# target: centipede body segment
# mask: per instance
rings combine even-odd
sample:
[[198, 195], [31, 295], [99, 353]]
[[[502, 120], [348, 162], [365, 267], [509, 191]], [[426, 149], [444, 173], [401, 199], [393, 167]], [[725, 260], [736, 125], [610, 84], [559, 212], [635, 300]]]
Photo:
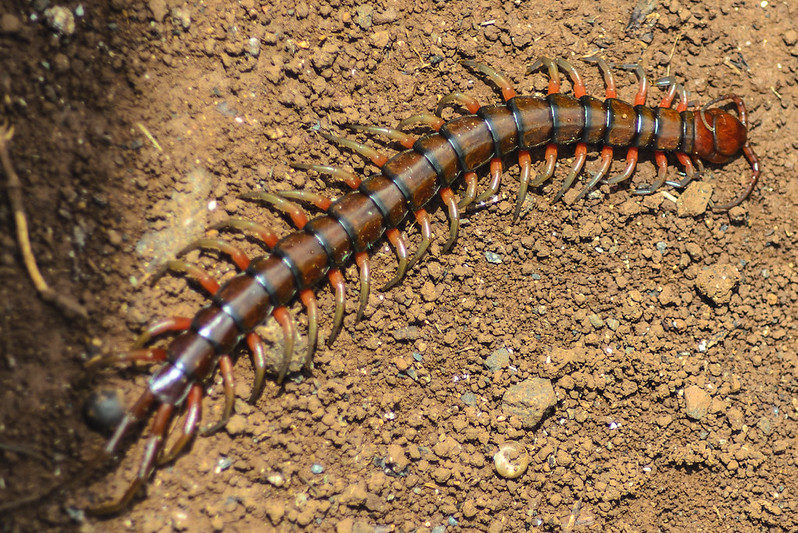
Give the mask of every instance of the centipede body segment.
[[[555, 198], [561, 197], [582, 171], [589, 146], [601, 147], [599, 169], [590, 176], [580, 198], [601, 182], [617, 183], [631, 177], [642, 150], [653, 151], [658, 171], [656, 182], [633, 192], [648, 195], [666, 183], [682, 187], [699, 174], [701, 160], [721, 164], [742, 151], [753, 168], [749, 184], [735, 200], [715, 209], [724, 210], [742, 202], [754, 188], [760, 173], [758, 160], [749, 143], [747, 115], [741, 98], [731, 94], [709, 104], [730, 100], [737, 107], [739, 118], [717, 107], [688, 110], [685, 90], [670, 79], [662, 83], [669, 91], [657, 107], [646, 106], [648, 83], [642, 69], [632, 65], [640, 84], [633, 104], [618, 100], [612, 70], [603, 60], [596, 61], [603, 74], [606, 89], [604, 101], [588, 95], [576, 69], [564, 60], [540, 59], [532, 69], [545, 68], [550, 78], [547, 96], [519, 96], [506, 78], [487, 66], [467, 61], [464, 65], [486, 76], [500, 88], [504, 103], [484, 106], [459, 92], [443, 97], [436, 113], [411, 116], [396, 129], [354, 125], [359, 132], [385, 135], [406, 148], [391, 158], [358, 142], [327, 135], [330, 141], [361, 154], [380, 168], [380, 172], [365, 179], [332, 166], [296, 165], [301, 169], [331, 176], [346, 183], [353, 190], [334, 202], [314, 192], [257, 193], [246, 196], [287, 214], [298, 230], [281, 239], [258, 223], [235, 218], [221, 223], [215, 229], [251, 232], [272, 252], [252, 260], [234, 246], [218, 239], [202, 239], [185, 249], [213, 249], [230, 256], [240, 272], [222, 285], [200, 269], [177, 259], [166, 264], [164, 269], [188, 275], [210, 294], [210, 303], [190, 318], [179, 317], [158, 321], [141, 336], [134, 351], [90, 361], [89, 366], [135, 361], [156, 362], [162, 364], [149, 379], [147, 389], [127, 412], [105, 447], [105, 455], [115, 457], [132, 430], [156, 410], [136, 479], [119, 499], [90, 510], [101, 515], [123, 510], [145, 484], [158, 464], [175, 459], [196, 434], [222, 428], [233, 408], [232, 350], [245, 339], [253, 355], [255, 379], [251, 400], [255, 401], [263, 385], [266, 368], [264, 343], [253, 330], [271, 316], [279, 323], [287, 339], [277, 381], [283, 381], [293, 349], [294, 323], [288, 308], [298, 298], [308, 313], [308, 349], [304, 364], [309, 365], [317, 344], [318, 310], [314, 289], [329, 280], [336, 305], [329, 342], [333, 341], [342, 327], [346, 287], [340, 271], [354, 261], [360, 273], [359, 320], [368, 301], [371, 279], [368, 253], [384, 235], [396, 252], [399, 269], [387, 286], [398, 284], [429, 247], [431, 232], [427, 208], [437, 196], [448, 213], [450, 224], [445, 250], [458, 238], [460, 210], [485, 202], [499, 191], [503, 172], [502, 162], [515, 155], [521, 170], [515, 212], [517, 218], [529, 187], [537, 187], [554, 176], [559, 146], [576, 145], [573, 167]], [[225, 406], [222, 421], [200, 431], [202, 385], [218, 368], [224, 382]], [[400, 228], [410, 216], [419, 226], [422, 239], [419, 251], [411, 256]], [[167, 450], [164, 445], [171, 419], [182, 409], [187, 413], [174, 444]], [[627, 148], [626, 167], [621, 175], [608, 178], [614, 148]], [[667, 153], [675, 154], [685, 168], [685, 180], [667, 180]], [[166, 331], [179, 333], [164, 349], [143, 346]], [[445, 122], [439, 111], [447, 105], [464, 106], [468, 113]], [[532, 171], [531, 149], [545, 147], [544, 166], [537, 175]], [[431, 127], [434, 131], [419, 138], [399, 130], [418, 123]], [[488, 166], [490, 178], [486, 190], [479, 194], [477, 171]], [[573, 95], [561, 93], [560, 69], [571, 79]], [[312, 219], [297, 202], [310, 203], [325, 214]], [[454, 191], [463, 183], [466, 189], [458, 199]]]

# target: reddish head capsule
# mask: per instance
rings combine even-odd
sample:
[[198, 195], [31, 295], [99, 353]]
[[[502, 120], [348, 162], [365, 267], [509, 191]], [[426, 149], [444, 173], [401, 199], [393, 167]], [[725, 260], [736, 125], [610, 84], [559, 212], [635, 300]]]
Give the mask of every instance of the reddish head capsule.
[[737, 117], [718, 108], [711, 108], [702, 113], [698, 112], [694, 114], [695, 132], [694, 154], [704, 160], [714, 163], [724, 163], [736, 155], [745, 146], [747, 139], [747, 128]]

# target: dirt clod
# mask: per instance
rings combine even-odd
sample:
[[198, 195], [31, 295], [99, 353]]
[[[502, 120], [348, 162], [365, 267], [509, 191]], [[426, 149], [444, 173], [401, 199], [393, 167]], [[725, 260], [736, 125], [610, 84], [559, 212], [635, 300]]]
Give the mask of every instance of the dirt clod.
[[700, 182], [696, 181], [689, 184], [677, 200], [677, 214], [681, 217], [694, 217], [703, 214], [706, 210], [713, 191], [712, 185], [706, 182]]
[[685, 412], [687, 416], [693, 419], [698, 420], [702, 419], [708, 412], [711, 401], [711, 396], [703, 389], [695, 385], [692, 385], [684, 390], [685, 408]]
[[732, 291], [737, 285], [741, 275], [735, 266], [727, 264], [720, 264], [708, 267], [700, 271], [695, 282], [696, 287], [700, 294], [710, 299], [716, 304], [721, 305], [729, 303], [731, 299]]
[[502, 410], [509, 416], [518, 416], [521, 420], [523, 427], [528, 428], [533, 428], [539, 423], [550, 409], [555, 405], [557, 401], [551, 381], [540, 378], [532, 378], [524, 381], [507, 389], [502, 398]]

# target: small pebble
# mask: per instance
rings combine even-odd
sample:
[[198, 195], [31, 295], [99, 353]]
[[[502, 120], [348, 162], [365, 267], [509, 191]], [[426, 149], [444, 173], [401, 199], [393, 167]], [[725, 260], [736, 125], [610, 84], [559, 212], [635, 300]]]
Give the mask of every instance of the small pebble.
[[254, 57], [258, 57], [260, 53], [261, 48], [261, 44], [259, 39], [255, 37], [250, 37], [246, 42], [246, 52]]
[[509, 365], [510, 359], [510, 352], [505, 348], [501, 348], [491, 353], [486, 359], [484, 365], [493, 372], [495, 372], [505, 368]]
[[50, 27], [57, 32], [63, 35], [68, 36], [74, 34], [76, 27], [73, 13], [69, 9], [59, 6], [55, 6], [45, 10], [44, 15]]
[[466, 392], [461, 395], [461, 401], [467, 405], [474, 405], [476, 402], [476, 396], [474, 393], [470, 392]]
[[489, 263], [496, 264], [501, 264], [502, 262], [502, 257], [494, 252], [486, 251], [485, 254], [486, 259]]
[[171, 10], [172, 19], [174, 24], [178, 26], [184, 30], [188, 30], [191, 24], [191, 18], [189, 12], [185, 8], [176, 7]]
[[314, 463], [311, 467], [310, 469], [313, 474], [322, 474], [324, 471], [324, 467], [318, 463]]
[[9, 35], [13, 35], [17, 34], [21, 31], [22, 27], [20, 19], [14, 15], [10, 13], [5, 13], [0, 18], [0, 34]]

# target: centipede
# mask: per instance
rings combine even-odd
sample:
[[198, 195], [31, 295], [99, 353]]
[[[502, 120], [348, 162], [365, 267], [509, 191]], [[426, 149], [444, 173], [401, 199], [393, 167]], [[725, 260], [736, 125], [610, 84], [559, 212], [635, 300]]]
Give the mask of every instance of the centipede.
[[[484, 205], [499, 194], [506, 160], [513, 158], [520, 168], [513, 220], [518, 218], [529, 190], [553, 178], [560, 149], [574, 144], [573, 164], [553, 200], [560, 200], [582, 174], [589, 149], [600, 151], [598, 170], [586, 176], [578, 201], [599, 185], [620, 184], [633, 176], [642, 151], [652, 154], [657, 168], [655, 182], [631, 190], [633, 194], [650, 195], [664, 186], [683, 188], [704, 173], [704, 163], [723, 164], [743, 153], [752, 171], [742, 191], [726, 204], [713, 206], [715, 211], [725, 211], [742, 203], [753, 192], [760, 177], [759, 161], [748, 139], [750, 127], [745, 106], [740, 96], [728, 93], [700, 107], [689, 106], [685, 88], [669, 77], [655, 82], [666, 92], [658, 106], [646, 105], [649, 82], [640, 65], [621, 65], [636, 76], [638, 85], [632, 104], [618, 98], [612, 66], [601, 58], [587, 58], [601, 70], [605, 91], [604, 100], [589, 96], [577, 69], [566, 60], [541, 58], [528, 68], [530, 73], [541, 69], [548, 77], [547, 95], [519, 96], [507, 77], [485, 64], [465, 60], [462, 65], [493, 83], [501, 94], [501, 104], [483, 105], [464, 93], [454, 92], [441, 99], [435, 113], [421, 113], [403, 120], [397, 129], [366, 125], [347, 125], [358, 133], [383, 135], [403, 148], [391, 157], [363, 143], [322, 132], [328, 141], [362, 156], [380, 169], [366, 179], [342, 168], [318, 164], [295, 164], [296, 169], [342, 182], [351, 190], [336, 200], [310, 191], [252, 192], [245, 198], [266, 204], [290, 220], [296, 229], [281, 239], [273, 229], [251, 220], [232, 217], [211, 228], [254, 235], [269, 251], [253, 260], [231, 243], [217, 238], [203, 238], [189, 245], [163, 268], [186, 276], [210, 295], [209, 302], [192, 316], [162, 319], [147, 327], [131, 350], [93, 358], [86, 363], [91, 368], [147, 362], [158, 365], [137, 400], [125, 411], [101, 452], [103, 461], [115, 459], [148, 420], [150, 424], [137, 472], [122, 495], [86, 510], [93, 515], [113, 515], [128, 508], [160, 466], [178, 458], [197, 435], [222, 429], [234, 410], [233, 350], [244, 342], [251, 352], [254, 374], [250, 403], [263, 392], [267, 373], [266, 344], [254, 329], [273, 317], [284, 333], [283, 353], [275, 373], [277, 385], [284, 383], [293, 353], [296, 324], [289, 308], [299, 300], [307, 314], [307, 349], [303, 354], [305, 371], [309, 371], [319, 340], [319, 306], [315, 292], [326, 281], [331, 287], [335, 308], [327, 344], [332, 345], [341, 330], [345, 313], [346, 288], [342, 271], [354, 262], [359, 272], [359, 304], [355, 318], [360, 321], [368, 304], [371, 284], [370, 252], [386, 239], [395, 251], [399, 269], [383, 290], [398, 284], [427, 252], [432, 240], [430, 206], [441, 205], [450, 220], [443, 252], [450, 250], [458, 236], [462, 211]], [[205, 271], [181, 258], [189, 250], [214, 250], [230, 257], [238, 272], [221, 284]], [[224, 391], [224, 404], [220, 421], [200, 429], [203, 386], [219, 373]], [[417, 225], [421, 243], [412, 258], [402, 228], [411, 220]], [[626, 163], [620, 175], [609, 177], [615, 149], [626, 148]], [[677, 179], [669, 179], [668, 156], [674, 157], [685, 170]], [[533, 176], [532, 149], [543, 148], [543, 168]], [[464, 112], [446, 121], [441, 116], [445, 107], [460, 107]], [[478, 172], [487, 169], [488, 185], [479, 193]], [[563, 72], [570, 82], [569, 95], [561, 90]], [[323, 213], [312, 219], [304, 206], [313, 206]], [[158, 345], [158, 338], [168, 333], [172, 338]], [[736, 115], [723, 108], [731, 103], [736, 107]], [[419, 128], [430, 128], [428, 133], [413, 135]]]

